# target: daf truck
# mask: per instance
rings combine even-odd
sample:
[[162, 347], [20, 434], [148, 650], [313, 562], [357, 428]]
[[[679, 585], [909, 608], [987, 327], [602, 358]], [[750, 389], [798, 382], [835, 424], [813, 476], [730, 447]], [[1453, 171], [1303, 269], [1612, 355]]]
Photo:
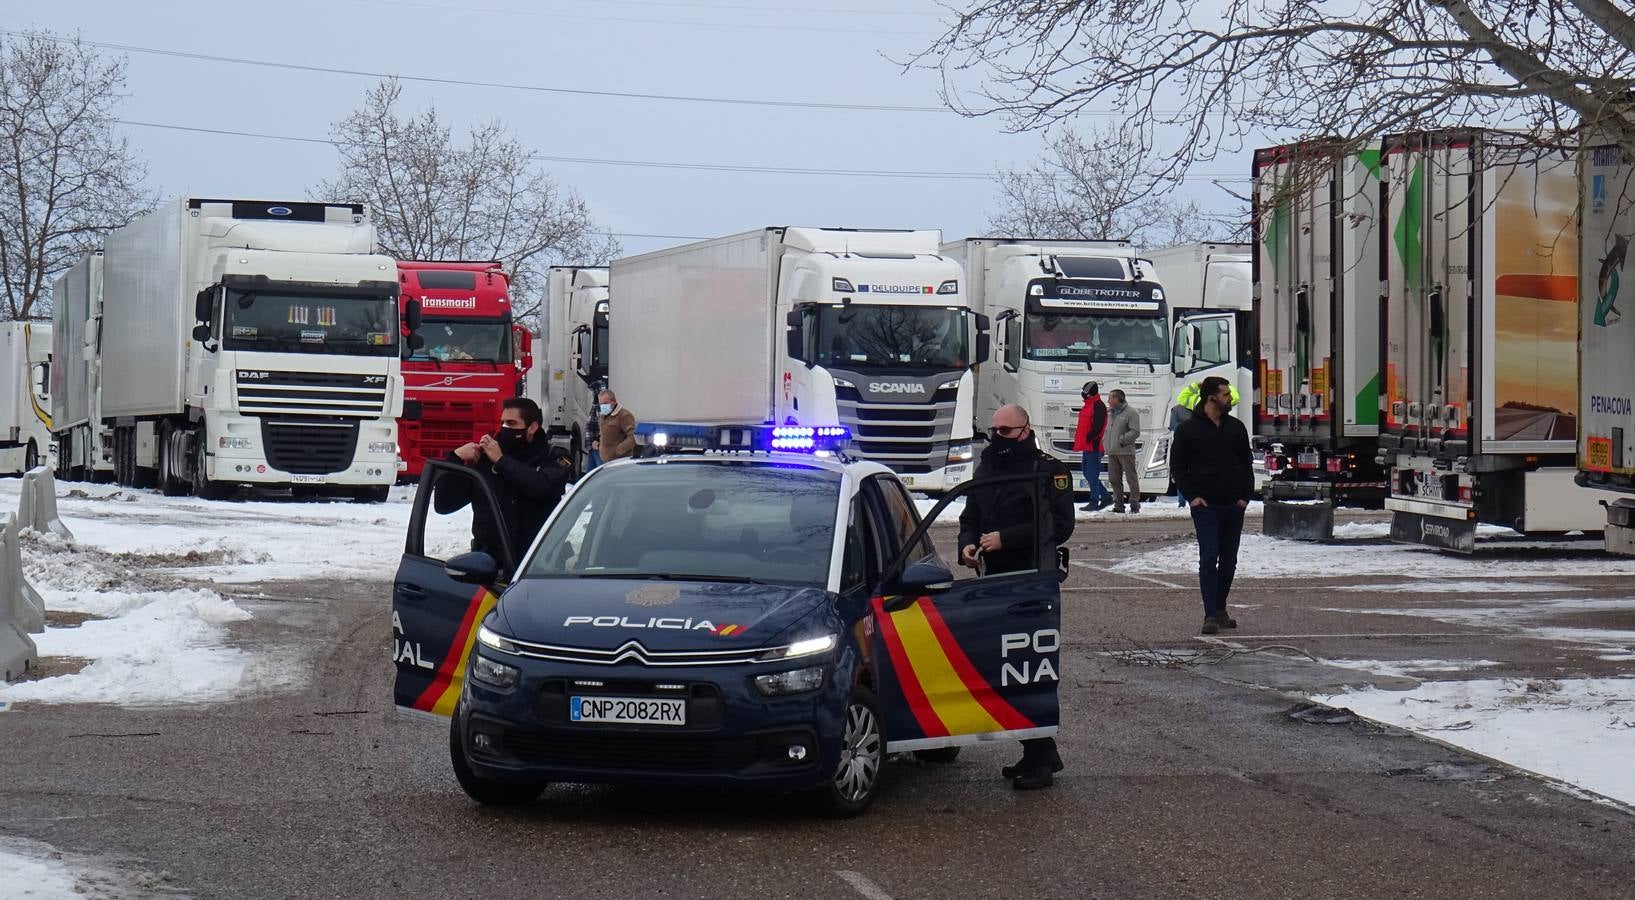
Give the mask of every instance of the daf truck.
[[56, 447], [57, 475], [62, 480], [110, 480], [113, 472], [111, 433], [104, 428], [100, 407], [103, 253], [99, 251], [84, 256], [53, 284], [52, 364], [50, 375], [51, 428]]
[[959, 262], [942, 252], [940, 231], [796, 227], [768, 228], [617, 260], [611, 264], [608, 287], [621, 312], [609, 332], [610, 386], [640, 420], [679, 423], [844, 427], [850, 431], [852, 456], [885, 464], [915, 491], [941, 493], [970, 478], [977, 361], [988, 355], [987, 317], [966, 305]]
[[35, 321], [14, 321], [0, 324], [0, 399], [0, 475], [19, 475], [51, 460], [53, 453], [49, 394], [52, 341], [51, 323]]
[[1016, 403], [1027, 409], [1042, 448], [1074, 469], [1077, 491], [1088, 490], [1073, 444], [1084, 382], [1096, 381], [1103, 396], [1116, 387], [1139, 413], [1142, 433], [1137, 459], [1142, 494], [1154, 496], [1166, 493], [1170, 486], [1168, 414], [1178, 375], [1191, 381], [1217, 374], [1232, 379], [1243, 331], [1235, 312], [1194, 310], [1172, 320], [1171, 296], [1151, 260], [1141, 258], [1127, 241], [1068, 240], [1052, 241], [1021, 238], [969, 238], [945, 245], [944, 253], [964, 264], [970, 295], [995, 324], [992, 358], [983, 360], [976, 414], [983, 423], [1003, 404]]
[[1576, 482], [1581, 486], [1616, 492], [1606, 504], [1604, 541], [1607, 551], [1623, 555], [1635, 554], [1635, 389], [1635, 292], [1621, 283], [1635, 275], [1627, 269], [1628, 246], [1635, 229], [1635, 155], [1621, 145], [1594, 140], [1580, 152], [1580, 272], [1578, 304], [1579, 362], [1579, 421]]
[[1580, 406], [1577, 362], [1579, 269], [1575, 151], [1542, 147], [1521, 136], [1484, 129], [1391, 135], [1382, 144], [1387, 246], [1385, 313], [1385, 407], [1380, 439], [1382, 465], [1388, 465], [1393, 539], [1467, 553], [1474, 551], [1477, 523], [1506, 526], [1527, 534], [1602, 530], [1605, 518], [1597, 501], [1617, 497], [1575, 484]]
[[559, 266], [548, 269], [544, 332], [549, 373], [543, 380], [543, 399], [537, 398], [544, 412], [548, 434], [554, 442], [569, 448], [577, 472], [589, 469], [591, 445], [597, 438], [597, 394], [607, 384], [609, 345], [609, 275], [607, 266]]
[[1379, 146], [1347, 151], [1338, 141], [1313, 141], [1256, 150], [1253, 162], [1254, 285], [1259, 322], [1258, 384], [1254, 404], [1254, 439], [1260, 462], [1270, 479], [1266, 492], [1265, 530], [1272, 536], [1314, 539], [1332, 538], [1335, 506], [1381, 508], [1388, 492], [1386, 469], [1378, 462], [1381, 389], [1380, 342], [1382, 219], [1380, 215], [1381, 161]]
[[339, 495], [361, 500], [384, 500], [397, 475], [396, 418], [402, 413], [401, 340], [417, 341], [420, 309], [411, 303], [405, 316], [411, 336], [401, 335], [396, 262], [378, 253], [369, 209], [359, 204], [182, 198], [108, 234], [104, 249], [98, 414], [109, 434], [114, 475], [121, 485], [157, 486], [167, 493], [216, 497], [238, 487], [275, 488], [301, 495]]

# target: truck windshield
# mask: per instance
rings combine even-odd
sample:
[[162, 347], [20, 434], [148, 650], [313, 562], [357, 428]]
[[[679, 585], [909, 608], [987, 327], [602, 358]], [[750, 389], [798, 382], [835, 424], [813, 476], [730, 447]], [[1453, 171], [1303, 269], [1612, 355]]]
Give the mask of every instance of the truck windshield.
[[969, 363], [965, 317], [961, 311], [940, 307], [851, 305], [842, 307], [824, 306], [818, 308], [816, 326], [812, 335], [814, 363], [849, 368], [884, 368], [921, 367], [943, 370], [964, 369]]
[[1166, 318], [1159, 316], [1142, 316], [1095, 314], [1029, 313], [1026, 317], [1025, 355], [1029, 359], [1043, 361], [1083, 360], [1088, 362], [1165, 364], [1169, 358]]
[[426, 319], [420, 331], [424, 345], [408, 358], [414, 361], [510, 363], [512, 355], [512, 334], [510, 323], [504, 320], [476, 320], [468, 319], [444, 320]]
[[598, 472], [569, 497], [542, 538], [525, 574], [530, 577], [660, 578], [787, 583], [820, 587], [827, 584], [841, 481], [839, 473], [812, 468], [672, 459], [661, 464], [647, 463]]
[[400, 326], [397, 299], [387, 295], [377, 297], [228, 289], [226, 298], [223, 337], [225, 349], [364, 355], [395, 355]]

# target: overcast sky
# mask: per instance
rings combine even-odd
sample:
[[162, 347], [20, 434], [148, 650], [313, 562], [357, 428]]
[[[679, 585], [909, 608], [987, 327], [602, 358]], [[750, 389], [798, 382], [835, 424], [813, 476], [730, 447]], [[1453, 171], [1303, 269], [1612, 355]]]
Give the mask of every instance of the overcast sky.
[[[0, 0], [5, 29], [44, 28], [129, 47], [127, 121], [306, 138], [326, 138], [333, 122], [359, 103], [374, 77], [265, 67], [139, 52], [135, 48], [408, 76], [612, 92], [907, 107], [939, 107], [935, 73], [905, 72], [891, 61], [930, 43], [943, 14], [932, 0], [436, 0], [117, 0]], [[985, 174], [1027, 162], [1041, 153], [1041, 136], [1006, 134], [1001, 119], [966, 119], [947, 111], [820, 109], [608, 97], [409, 81], [404, 84], [405, 113], [431, 103], [454, 126], [499, 116], [536, 153], [567, 158], [758, 167]], [[860, 177], [707, 171], [559, 161], [544, 164], [560, 183], [581, 193], [629, 254], [680, 242], [636, 235], [717, 236], [774, 224], [941, 228], [948, 239], [981, 233], [995, 195], [991, 182], [973, 178]], [[297, 199], [334, 171], [337, 156], [330, 146], [129, 125], [128, 134], [149, 165], [150, 184], [165, 194]], [[1202, 183], [1189, 189], [1211, 206], [1220, 204], [1220, 188]], [[1209, 171], [1248, 172], [1246, 161], [1210, 163]]]

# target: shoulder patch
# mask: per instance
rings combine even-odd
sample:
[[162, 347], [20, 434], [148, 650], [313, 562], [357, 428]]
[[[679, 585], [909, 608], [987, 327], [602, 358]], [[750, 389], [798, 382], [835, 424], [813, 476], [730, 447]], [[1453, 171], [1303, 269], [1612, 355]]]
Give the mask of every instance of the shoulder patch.
[[1058, 491], [1064, 491], [1070, 489], [1071, 480], [1070, 475], [1062, 474], [1056, 474], [1053, 479], [1054, 488]]

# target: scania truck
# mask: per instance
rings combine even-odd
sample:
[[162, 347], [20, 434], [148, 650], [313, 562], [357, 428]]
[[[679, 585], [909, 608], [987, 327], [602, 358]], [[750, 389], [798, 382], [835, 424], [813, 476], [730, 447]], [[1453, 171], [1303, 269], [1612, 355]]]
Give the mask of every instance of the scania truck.
[[53, 455], [49, 393], [52, 340], [51, 323], [38, 321], [14, 321], [0, 324], [0, 388], [0, 475], [19, 475], [49, 461]]
[[103, 255], [99, 250], [80, 259], [53, 284], [52, 364], [49, 389], [52, 433], [57, 449], [57, 476], [65, 480], [109, 480], [113, 472], [111, 433], [104, 428], [100, 407]]
[[396, 418], [402, 413], [401, 340], [416, 341], [420, 309], [411, 303], [404, 318], [412, 334], [401, 336], [396, 261], [378, 253], [369, 209], [361, 204], [182, 198], [108, 234], [104, 248], [98, 413], [111, 441], [110, 454], [118, 483], [157, 486], [167, 493], [217, 497], [239, 486], [287, 489], [298, 495], [337, 495], [383, 501], [397, 476]]
[[1254, 405], [1254, 442], [1270, 481], [1266, 496], [1265, 530], [1272, 536], [1317, 539], [1332, 538], [1335, 506], [1381, 508], [1387, 493], [1387, 472], [1378, 460], [1381, 388], [1380, 338], [1382, 218], [1379, 213], [1382, 170], [1378, 145], [1358, 151], [1345, 149], [1338, 141], [1315, 141], [1256, 150], [1253, 163], [1254, 282], [1259, 320], [1258, 388]]
[[1393, 539], [1468, 553], [1474, 550], [1477, 523], [1503, 525], [1527, 534], [1602, 530], [1605, 518], [1597, 501], [1617, 496], [1575, 485], [1580, 406], [1577, 362], [1579, 267], [1575, 150], [1541, 147], [1526, 137], [1484, 129], [1390, 135], [1383, 142], [1387, 252], [1385, 311], [1385, 400], [1380, 462], [1388, 466]]
[[401, 475], [407, 480], [418, 480], [425, 463], [495, 430], [504, 400], [519, 395], [532, 360], [532, 335], [513, 319], [509, 277], [499, 261], [441, 262], [398, 260], [397, 265], [401, 307], [418, 302], [423, 318], [420, 343], [402, 362], [406, 415], [397, 421]]
[[1137, 460], [1142, 494], [1163, 495], [1170, 485], [1168, 413], [1177, 374], [1191, 381], [1212, 375], [1233, 376], [1241, 327], [1232, 311], [1193, 311], [1172, 321], [1171, 300], [1150, 260], [1139, 258], [1129, 242], [1085, 240], [1048, 241], [1023, 238], [969, 238], [945, 245], [944, 253], [964, 264], [970, 296], [993, 321], [996, 335], [991, 359], [983, 359], [976, 415], [984, 423], [1001, 404], [1018, 403], [1028, 410], [1043, 449], [1073, 467], [1078, 491], [1087, 490], [1073, 444], [1084, 382], [1096, 381], [1103, 396], [1116, 387], [1139, 413], [1142, 431]]
[[1635, 555], [1635, 402], [1635, 290], [1623, 288], [1622, 281], [1635, 276], [1627, 267], [1628, 246], [1635, 230], [1635, 156], [1627, 148], [1605, 141], [1593, 141], [1581, 151], [1579, 177], [1581, 219], [1578, 312], [1579, 354], [1579, 421], [1576, 482], [1581, 486], [1616, 492], [1606, 503], [1604, 542], [1609, 553]]
[[943, 253], [939, 231], [795, 227], [768, 228], [617, 260], [610, 265], [609, 290], [620, 312], [609, 332], [610, 386], [642, 421], [839, 426], [851, 431], [851, 455], [885, 464], [915, 491], [942, 493], [971, 476], [976, 363], [988, 354], [987, 318], [966, 305], [959, 262]]
[[548, 271], [546, 308], [543, 332], [547, 346], [548, 376], [542, 380], [543, 398], [535, 398], [541, 405], [551, 439], [569, 449], [577, 472], [589, 469], [591, 444], [597, 437], [597, 393], [608, 382], [609, 304], [608, 271], [607, 266], [557, 266]]

